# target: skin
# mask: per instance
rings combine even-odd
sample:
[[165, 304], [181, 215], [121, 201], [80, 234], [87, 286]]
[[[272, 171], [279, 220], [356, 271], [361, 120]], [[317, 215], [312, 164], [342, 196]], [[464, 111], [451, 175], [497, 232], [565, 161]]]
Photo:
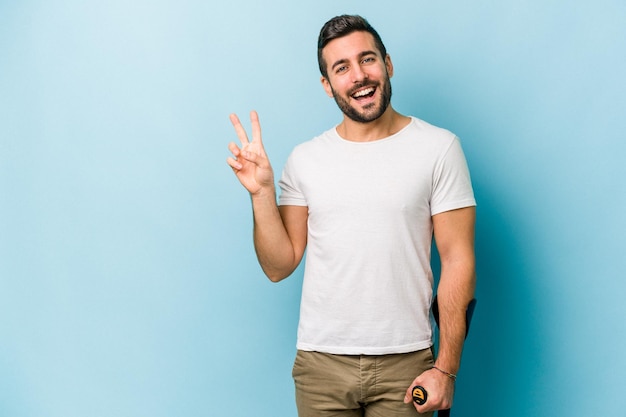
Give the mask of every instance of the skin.
[[278, 282], [291, 274], [301, 261], [306, 246], [307, 230], [308, 208], [295, 206], [277, 206], [273, 171], [262, 142], [260, 125], [257, 113], [253, 111], [250, 116], [252, 129], [252, 140], [249, 141], [246, 133], [237, 116], [233, 114], [229, 116], [241, 143], [241, 148], [231, 141], [229, 148], [233, 156], [228, 158], [227, 162], [231, 167], [241, 183], [249, 192], [252, 200], [254, 233], [253, 238], [258, 260], [264, 272], [272, 282]]
[[[328, 69], [328, 76], [320, 79], [326, 94], [335, 99], [344, 114], [342, 122], [336, 128], [342, 138], [352, 141], [375, 141], [395, 134], [410, 122], [410, 118], [397, 113], [388, 102], [386, 95], [387, 87], [394, 72], [390, 56], [383, 57], [377, 49], [372, 36], [365, 32], [355, 32], [329, 42], [322, 52]], [[273, 170], [264, 148], [258, 114], [253, 111], [250, 115], [252, 130], [251, 141], [238, 118], [234, 113], [230, 118], [242, 146], [230, 142], [229, 149], [232, 154], [226, 161], [251, 196], [254, 220], [254, 245], [260, 265], [270, 281], [277, 282], [291, 275], [302, 259], [306, 247], [308, 208], [296, 206], [277, 206]], [[438, 214], [432, 217], [435, 241], [441, 258], [441, 274], [438, 292], [440, 315], [440, 332], [439, 351], [435, 366], [455, 375], [459, 369], [465, 332], [465, 311], [474, 294], [475, 286], [474, 235], [475, 213], [474, 206]], [[428, 401], [422, 406], [413, 403], [419, 413], [451, 408], [454, 394], [454, 381], [438, 370], [431, 369], [417, 376], [407, 389], [404, 402], [412, 402], [411, 390], [414, 385], [422, 385], [428, 392]], [[354, 95], [363, 90], [373, 91], [372, 95], [359, 99]]]

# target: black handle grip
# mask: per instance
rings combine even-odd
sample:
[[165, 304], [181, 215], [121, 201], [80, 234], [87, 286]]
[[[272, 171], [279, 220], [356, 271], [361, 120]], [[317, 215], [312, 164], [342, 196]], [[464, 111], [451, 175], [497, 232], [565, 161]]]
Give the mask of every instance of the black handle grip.
[[419, 405], [422, 405], [426, 403], [428, 395], [427, 391], [421, 386], [414, 386], [412, 390], [412, 395], [413, 401]]

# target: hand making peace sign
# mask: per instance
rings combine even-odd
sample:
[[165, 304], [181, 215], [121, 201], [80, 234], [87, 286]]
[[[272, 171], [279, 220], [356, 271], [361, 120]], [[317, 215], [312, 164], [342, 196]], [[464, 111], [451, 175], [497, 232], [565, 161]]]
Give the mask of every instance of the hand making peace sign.
[[273, 193], [274, 181], [274, 177], [272, 168], [263, 146], [261, 134], [261, 129], [257, 112], [253, 110], [250, 114], [252, 133], [252, 141], [249, 141], [245, 130], [236, 114], [231, 114], [230, 118], [241, 144], [241, 149], [233, 141], [228, 146], [233, 156], [227, 158], [227, 162], [230, 166], [243, 186], [252, 194], [256, 194], [260, 192], [265, 188], [271, 188]]

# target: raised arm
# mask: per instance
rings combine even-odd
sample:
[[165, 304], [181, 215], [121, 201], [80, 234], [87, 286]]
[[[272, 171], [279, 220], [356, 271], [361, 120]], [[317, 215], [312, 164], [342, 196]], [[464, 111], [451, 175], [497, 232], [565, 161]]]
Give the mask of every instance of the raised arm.
[[271, 281], [278, 282], [291, 274], [301, 261], [306, 245], [308, 208], [304, 207], [286, 206], [279, 208], [276, 202], [276, 194], [273, 171], [262, 142], [260, 123], [257, 113], [253, 111], [251, 115], [252, 141], [249, 141], [246, 132], [237, 116], [233, 113], [230, 118], [241, 144], [241, 148], [232, 141], [229, 146], [232, 156], [228, 158], [227, 162], [241, 183], [250, 194], [252, 203], [254, 222], [254, 244], [258, 260], [263, 270]]
[[437, 292], [439, 308], [439, 326], [440, 330], [438, 354], [434, 368], [418, 376], [407, 392], [406, 402], [410, 401], [410, 391], [413, 385], [422, 385], [429, 393], [428, 401], [422, 406], [416, 406], [419, 412], [451, 408], [454, 392], [454, 376], [459, 370], [466, 329], [466, 311], [469, 303], [474, 297], [476, 277], [475, 272], [474, 240], [475, 218], [475, 207], [468, 207], [438, 214], [433, 217], [434, 236], [441, 261], [441, 274]]

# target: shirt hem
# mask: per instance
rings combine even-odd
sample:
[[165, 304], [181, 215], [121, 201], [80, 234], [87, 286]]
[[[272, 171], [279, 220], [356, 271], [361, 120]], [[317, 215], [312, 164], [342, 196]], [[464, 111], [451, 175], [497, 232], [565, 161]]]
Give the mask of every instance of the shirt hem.
[[469, 207], [474, 207], [477, 205], [475, 199], [467, 199], [458, 202], [454, 202], [438, 206], [431, 210], [431, 216], [445, 212]]
[[320, 346], [304, 343], [297, 343], [296, 347], [298, 350], [324, 353], [342, 355], [378, 355], [397, 354], [408, 353], [430, 348], [432, 345], [432, 341], [428, 340], [428, 341], [399, 346], [379, 347], [354, 347], [332, 346]]

